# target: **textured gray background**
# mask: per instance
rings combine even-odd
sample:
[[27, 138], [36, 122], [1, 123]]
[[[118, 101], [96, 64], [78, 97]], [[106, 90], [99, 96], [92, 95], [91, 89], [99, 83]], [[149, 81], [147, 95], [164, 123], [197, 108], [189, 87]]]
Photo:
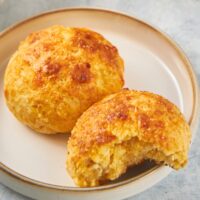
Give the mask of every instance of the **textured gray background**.
[[[57, 8], [68, 7], [85, 6], [109, 8], [125, 12], [131, 15], [134, 15], [149, 22], [158, 27], [172, 37], [184, 50], [191, 62], [198, 77], [198, 81], [200, 82], [200, 0], [64, 0], [0, 0], [0, 31], [12, 24], [27, 17], [37, 14], [41, 12]], [[177, 172], [173, 172], [166, 178], [158, 184], [150, 189], [136, 196], [129, 199], [140, 200], [200, 200], [200, 126], [191, 149], [190, 153], [188, 166], [184, 169]], [[23, 196], [9, 189], [2, 185], [0, 185], [0, 200], [29, 200], [29, 198]]]

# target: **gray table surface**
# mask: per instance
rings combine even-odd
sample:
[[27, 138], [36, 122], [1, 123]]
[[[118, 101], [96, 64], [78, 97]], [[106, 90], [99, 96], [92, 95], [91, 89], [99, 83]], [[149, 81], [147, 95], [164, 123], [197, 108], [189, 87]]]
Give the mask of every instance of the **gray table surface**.
[[[108, 8], [125, 12], [131, 15], [134, 15], [149, 22], [158, 27], [169, 35], [181, 46], [189, 58], [197, 75], [200, 84], [200, 0], [122, 0], [0, 0], [0, 31], [1, 31], [12, 24], [27, 17], [37, 14], [41, 12], [53, 9], [65, 7], [86, 6]], [[199, 127], [190, 152], [189, 159], [189, 163], [187, 167], [177, 172], [172, 172], [169, 176], [152, 188], [136, 196], [128, 199], [141, 200], [174, 200], [172, 199], [181, 200], [200, 200], [200, 127]], [[26, 200], [30, 199], [15, 192], [0, 184], [0, 200]]]

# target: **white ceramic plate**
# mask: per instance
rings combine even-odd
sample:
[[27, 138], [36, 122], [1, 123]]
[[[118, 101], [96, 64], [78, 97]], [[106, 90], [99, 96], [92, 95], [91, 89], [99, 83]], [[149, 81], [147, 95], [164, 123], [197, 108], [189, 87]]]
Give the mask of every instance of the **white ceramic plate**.
[[148, 24], [137, 19], [126, 15], [111, 11], [96, 9], [83, 9], [66, 9], [50, 12], [28, 19], [4, 31], [0, 36], [0, 157], [1, 163], [0, 180], [6, 185], [19, 192], [36, 199], [104, 199], [104, 200], [113, 198], [118, 199], [124, 198], [138, 193], [148, 188], [162, 179], [169, 174], [170, 168], [163, 166], [156, 166], [149, 161], [137, 167], [130, 169], [128, 173], [118, 180], [96, 188], [79, 188], [74, 185], [72, 180], [65, 170], [66, 150], [67, 135], [61, 135], [49, 136], [35, 133], [16, 120], [6, 107], [3, 95], [3, 77], [5, 68], [9, 58], [16, 49], [20, 41], [24, 39], [29, 33], [52, 25], [59, 24], [66, 26], [87, 27], [100, 33], [113, 43], [118, 49], [125, 62], [125, 75], [126, 87], [134, 89], [151, 91], [164, 96], [176, 104], [184, 114], [194, 133], [197, 122], [198, 102], [198, 92], [196, 80], [190, 64], [180, 49], [165, 35]]

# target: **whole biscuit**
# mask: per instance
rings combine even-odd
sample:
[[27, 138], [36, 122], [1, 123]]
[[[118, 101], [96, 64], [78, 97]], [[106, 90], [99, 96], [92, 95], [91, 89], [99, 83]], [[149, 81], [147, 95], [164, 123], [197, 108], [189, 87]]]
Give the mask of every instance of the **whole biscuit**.
[[9, 108], [14, 115], [22, 122], [38, 132], [45, 133], [63, 133], [71, 131], [78, 117], [90, 106], [107, 95], [119, 91], [124, 85], [123, 74], [124, 68], [123, 61], [119, 55], [117, 49], [100, 34], [84, 28], [68, 28], [61, 26], [54, 26], [49, 28], [30, 34], [21, 44], [10, 60], [5, 74], [4, 87], [6, 101]]

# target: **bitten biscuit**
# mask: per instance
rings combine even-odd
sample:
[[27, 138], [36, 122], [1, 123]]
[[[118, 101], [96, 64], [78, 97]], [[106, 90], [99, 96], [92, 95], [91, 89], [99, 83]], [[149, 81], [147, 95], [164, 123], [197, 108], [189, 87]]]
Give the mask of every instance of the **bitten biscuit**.
[[68, 142], [67, 169], [77, 185], [83, 187], [92, 186], [96, 186], [108, 180], [113, 180], [117, 178], [126, 171], [128, 167], [138, 164], [147, 159], [153, 160], [159, 163], [163, 163], [168, 165], [175, 169], [180, 169], [187, 163], [190, 140], [191, 136], [189, 127], [179, 109], [166, 99], [158, 95], [147, 92], [124, 90], [120, 92], [109, 96], [92, 106], [80, 117], [72, 131], [72, 134]]

